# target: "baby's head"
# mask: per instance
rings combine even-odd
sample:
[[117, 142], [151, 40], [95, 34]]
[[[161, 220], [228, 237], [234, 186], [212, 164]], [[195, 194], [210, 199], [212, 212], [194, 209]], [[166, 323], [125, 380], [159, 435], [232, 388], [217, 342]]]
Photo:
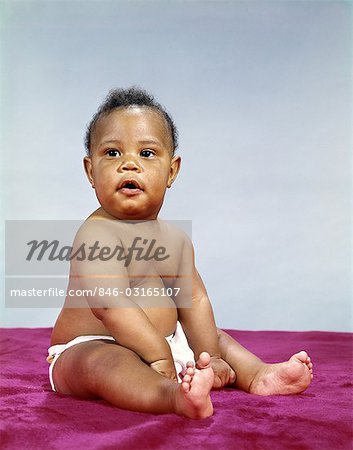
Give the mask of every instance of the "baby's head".
[[85, 170], [91, 184], [104, 211], [114, 218], [125, 220], [140, 220], [155, 219], [163, 203], [166, 188], [170, 187], [177, 175], [180, 167], [180, 157], [175, 155], [177, 144], [177, 130], [171, 117], [161, 105], [155, 101], [153, 97], [143, 90], [133, 87], [126, 89], [119, 89], [111, 91], [106, 99], [100, 107], [88, 126], [85, 140], [87, 155], [84, 159]]
[[108, 115], [112, 112], [118, 109], [130, 108], [134, 108], [138, 107], [143, 108], [147, 108], [160, 114], [161, 118], [164, 119], [167, 128], [170, 134], [172, 145], [172, 157], [174, 155], [178, 145], [178, 134], [177, 129], [171, 116], [162, 105], [155, 101], [154, 97], [146, 91], [140, 88], [134, 86], [126, 89], [115, 89], [111, 90], [105, 100], [100, 106], [88, 125], [85, 137], [85, 146], [88, 157], [91, 155], [91, 150], [92, 138], [95, 132], [96, 127], [100, 120]]

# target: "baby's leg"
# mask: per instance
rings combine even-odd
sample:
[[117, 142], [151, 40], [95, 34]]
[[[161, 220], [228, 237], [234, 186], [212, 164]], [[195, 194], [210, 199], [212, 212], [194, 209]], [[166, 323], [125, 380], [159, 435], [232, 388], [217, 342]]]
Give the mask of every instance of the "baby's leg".
[[288, 361], [277, 364], [266, 364], [253, 354], [242, 346], [230, 336], [222, 330], [218, 329], [218, 336], [221, 353], [222, 358], [231, 366], [236, 373], [237, 377], [234, 386], [248, 392], [260, 395], [291, 394], [303, 392], [309, 385], [313, 377], [312, 369], [313, 365], [310, 358], [306, 352], [302, 351], [292, 356]]
[[[209, 393], [213, 384], [213, 371], [209, 368], [198, 370], [190, 367], [181, 385], [160, 375], [143, 362], [137, 354], [113, 342], [107, 341], [90, 341], [73, 346], [63, 352], [54, 365], [53, 375], [54, 383], [58, 392], [86, 398], [102, 398], [120, 408], [136, 411], [154, 413], [174, 413], [192, 418], [203, 418], [212, 415], [213, 409]], [[207, 354], [208, 361], [202, 366], [206, 368], [209, 361], [209, 355]]]

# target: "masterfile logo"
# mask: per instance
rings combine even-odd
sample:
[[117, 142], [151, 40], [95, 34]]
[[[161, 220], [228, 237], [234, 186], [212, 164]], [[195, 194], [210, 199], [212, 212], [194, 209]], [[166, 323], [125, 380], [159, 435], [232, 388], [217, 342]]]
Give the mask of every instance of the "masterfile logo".
[[[193, 262], [191, 239], [191, 221], [124, 221], [100, 219], [83, 222], [75, 221], [6, 221], [6, 239], [5, 243], [6, 255], [6, 306], [11, 307], [62, 307], [63, 297], [72, 298], [67, 307], [102, 307], [102, 303], [118, 307], [118, 296], [121, 306], [126, 298], [137, 300], [145, 297], [144, 304], [153, 307], [167, 304], [165, 296], [187, 307], [191, 304], [191, 282]], [[90, 298], [88, 303], [82, 300]]]

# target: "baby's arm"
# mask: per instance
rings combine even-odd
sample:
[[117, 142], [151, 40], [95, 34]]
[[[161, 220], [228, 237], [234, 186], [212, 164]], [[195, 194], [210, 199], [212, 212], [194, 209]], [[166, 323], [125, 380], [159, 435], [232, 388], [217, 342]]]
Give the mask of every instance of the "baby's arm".
[[218, 336], [212, 307], [202, 280], [193, 262], [192, 285], [192, 292], [191, 307], [187, 308], [178, 308], [178, 315], [190, 346], [194, 352], [196, 361], [204, 350], [211, 355], [211, 361], [210, 363], [215, 375], [214, 388], [219, 388], [225, 385], [232, 384], [235, 380], [235, 374], [233, 369], [221, 358], [221, 354], [218, 342]]
[[173, 373], [175, 373], [174, 365], [171, 353], [170, 348], [165, 338], [153, 325], [143, 310], [128, 298], [123, 298], [124, 305], [116, 308], [91, 308], [93, 313], [102, 323], [119, 344], [130, 349], [136, 353], [149, 365], [158, 361], [164, 361], [167, 366], [173, 369]]
[[[70, 276], [78, 279], [80, 289], [96, 293], [86, 297], [88, 305], [95, 316], [100, 320], [111, 336], [121, 345], [135, 352], [144, 361], [150, 365], [158, 361], [164, 361], [163, 370], [176, 376], [171, 350], [163, 334], [157, 330], [139, 304], [139, 299], [135, 296], [131, 298], [122, 294], [127, 292], [130, 287], [130, 277], [124, 262], [116, 259], [106, 260], [102, 258], [85, 258], [80, 260], [77, 258], [71, 262]], [[114, 249], [117, 244], [117, 238], [103, 221], [97, 223], [89, 224], [80, 231], [75, 240], [75, 246], [79, 247], [83, 243], [92, 247], [97, 239], [102, 247]], [[152, 367], [157, 371], [160, 364]], [[116, 296], [107, 294], [116, 292]]]
[[218, 336], [212, 308], [204, 285], [200, 276], [194, 267], [192, 278], [192, 298], [191, 307], [187, 308], [178, 308], [178, 318], [182, 325], [189, 344], [194, 352], [196, 360], [203, 351], [207, 351], [211, 356], [220, 357], [220, 351], [218, 343]]

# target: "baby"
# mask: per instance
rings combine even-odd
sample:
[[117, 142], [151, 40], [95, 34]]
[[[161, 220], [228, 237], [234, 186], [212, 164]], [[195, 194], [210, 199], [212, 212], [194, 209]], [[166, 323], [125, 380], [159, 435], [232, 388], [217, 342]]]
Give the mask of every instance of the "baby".
[[[311, 382], [313, 364], [305, 350], [294, 354], [288, 361], [276, 364], [267, 364], [246, 349], [225, 332], [216, 327], [212, 308], [203, 282], [195, 267], [192, 246], [185, 233], [158, 218], [167, 188], [171, 187], [179, 172], [181, 160], [175, 153], [177, 145], [177, 131], [170, 115], [151, 95], [138, 88], [112, 90], [89, 124], [86, 136], [87, 155], [84, 159], [84, 166], [89, 181], [101, 206], [87, 219], [78, 232], [73, 245], [77, 256], [72, 259], [67, 299], [53, 329], [48, 359], [50, 379], [53, 390], [65, 394], [88, 398], [101, 398], [120, 408], [151, 413], [173, 413], [195, 419], [207, 418], [214, 413], [209, 391], [222, 387], [237, 388], [256, 395], [291, 394], [303, 392]], [[87, 257], [82, 245], [97, 249], [96, 256]], [[79, 290], [88, 294], [84, 297], [73, 294]], [[150, 289], [148, 299], [144, 289]]]

